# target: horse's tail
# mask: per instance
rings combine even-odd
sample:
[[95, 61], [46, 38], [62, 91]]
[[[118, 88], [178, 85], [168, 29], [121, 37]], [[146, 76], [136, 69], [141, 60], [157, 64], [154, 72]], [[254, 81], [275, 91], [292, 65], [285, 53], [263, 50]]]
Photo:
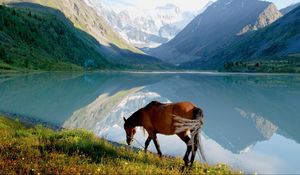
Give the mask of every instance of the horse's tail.
[[[201, 127], [199, 127], [199, 129], [198, 127], [195, 135], [194, 138], [194, 145], [198, 147], [199, 149], [200, 154], [203, 160], [206, 162], [206, 158], [204, 153], [203, 146], [201, 142]], [[193, 111], [194, 115], [194, 119], [197, 120], [201, 120], [199, 119], [204, 118], [204, 114], [202, 109], [195, 107]], [[194, 150], [194, 146], [192, 150], [193, 151], [197, 151], [195, 150]]]
[[200, 133], [203, 122], [204, 113], [203, 112], [200, 108], [195, 107], [193, 110], [193, 120], [183, 118], [179, 116], [173, 114], [175, 122], [174, 124], [175, 128], [175, 133], [179, 133], [184, 131], [189, 130], [191, 131], [191, 138], [189, 142], [188, 141], [188, 145], [192, 146], [192, 151], [194, 154], [196, 150], [195, 147], [199, 147], [201, 157], [206, 163], [206, 160], [202, 146], [200, 137]]
[[199, 147], [199, 151], [202, 158], [204, 162], [207, 162], [206, 156], [205, 156], [202, 143], [201, 140], [201, 133], [200, 135], [201, 129], [198, 133], [198, 137], [197, 135], [198, 139], [197, 147], [198, 146]]

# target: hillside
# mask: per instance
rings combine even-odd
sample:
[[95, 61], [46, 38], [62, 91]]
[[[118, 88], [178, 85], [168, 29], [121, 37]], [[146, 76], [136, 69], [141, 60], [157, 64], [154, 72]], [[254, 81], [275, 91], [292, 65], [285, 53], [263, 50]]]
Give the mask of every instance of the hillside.
[[94, 9], [90, 7], [82, 0], [62, 0], [64, 1], [54, 0], [49, 1], [47, 0], [0, 0], [0, 2], [9, 3], [30, 2], [36, 4], [38, 4], [56, 9], [62, 12], [75, 26], [75, 27], [87, 32], [95, 38], [102, 44], [108, 46], [111, 44], [115, 45], [120, 48], [130, 50], [138, 53], [138, 50], [128, 44], [121, 39], [110, 27], [105, 21], [102, 17], [98, 16]]
[[[77, 36], [75, 28], [71, 25], [67, 25], [55, 16], [49, 13], [37, 11], [32, 9], [16, 8], [5, 7], [1, 5], [0, 10], [0, 66], [4, 69], [54, 70], [70, 70], [93, 69], [110, 69], [115, 66], [107, 61], [103, 55], [93, 49], [92, 45], [83, 42], [82, 39]], [[92, 38], [86, 34], [82, 33], [87, 38]]]
[[270, 24], [282, 16], [274, 4], [268, 2], [255, 0], [219, 0], [208, 7], [206, 11], [199, 15], [190, 23], [173, 39], [167, 43], [160, 46], [149, 51], [149, 54], [158, 57], [165, 61], [177, 64], [182, 64], [182, 63], [198, 59], [205, 60], [214, 54], [216, 51], [225, 47], [237, 37], [245, 34], [248, 32], [257, 30]]
[[[91, 42], [90, 39], [86, 40], [86, 37], [81, 35], [80, 33], [77, 33], [79, 37], [93, 45], [93, 48], [102, 55], [110, 62], [117, 64], [122, 64], [134, 69], [158, 69], [170, 67], [159, 60], [153, 57], [146, 55], [141, 51], [132, 46], [123, 40], [106, 22], [102, 17], [98, 15], [96, 11], [85, 3], [84, 0], [66, 0], [62, 1], [56, 0], [47, 1], [43, 0], [0, 0], [0, 3], [13, 3], [14, 6], [30, 8], [33, 8], [37, 10], [43, 11], [46, 9], [43, 7], [48, 7], [59, 10], [74, 26], [77, 29], [87, 33], [92, 37], [96, 39], [97, 42]], [[61, 14], [57, 14], [56, 12], [50, 11], [59, 18], [61, 17]], [[37, 8], [36, 4], [43, 5], [38, 7]], [[65, 21], [64, 16], [61, 20]]]
[[142, 151], [136, 151], [124, 146], [114, 146], [110, 143], [102, 139], [98, 138], [92, 133], [82, 130], [71, 130], [55, 131], [39, 126], [33, 126], [29, 124], [25, 125], [17, 121], [12, 120], [0, 115], [0, 174], [242, 174], [232, 170], [226, 166], [221, 164], [216, 166], [210, 166], [196, 162], [193, 169], [185, 169], [182, 173], [181, 168], [183, 164], [181, 158], [164, 157], [161, 159], [156, 155], [150, 153], [146, 154]]
[[198, 60], [185, 65], [186, 67], [203, 68], [219, 68], [223, 67], [230, 71], [249, 71], [253, 72], [257, 71], [262, 72], [300, 72], [300, 7], [298, 7], [278, 20], [278, 21], [267, 27], [256, 32], [250, 33], [240, 38], [225, 49], [219, 52], [207, 61]]

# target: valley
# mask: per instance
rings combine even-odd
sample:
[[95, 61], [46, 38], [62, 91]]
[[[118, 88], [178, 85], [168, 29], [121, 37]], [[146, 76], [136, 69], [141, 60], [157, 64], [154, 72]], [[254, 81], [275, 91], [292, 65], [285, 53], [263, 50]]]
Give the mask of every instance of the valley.
[[[214, 70], [218, 71], [299, 73], [299, 56], [300, 51], [299, 42], [299, 4], [292, 4], [286, 8], [280, 9], [272, 2], [256, 0], [231, 0], [205, 1], [197, 8], [190, 10], [183, 8], [171, 3], [152, 7], [147, 10], [137, 9], [138, 6], [126, 5], [122, 8], [117, 8], [105, 1], [101, 2], [94, 0], [65, 0], [60, 3], [55, 1], [32, 0], [1, 0], [3, 14], [1, 19], [0, 38], [0, 69], [5, 70], [23, 71], [28, 70], [70, 70], [74, 71], [95, 70], [134, 70], [138, 71], [165, 70]], [[53, 28], [54, 32], [43, 33], [47, 28]], [[18, 18], [14, 18], [12, 11], [16, 12]], [[27, 28], [21, 27], [25, 21]], [[49, 26], [56, 23], [57, 27]], [[20, 26], [13, 29], [15, 25]]]
[[37, 0], [0, 0], [0, 174], [189, 174], [206, 174], [211, 175], [234, 174], [300, 174], [299, 160], [300, 150], [299, 114], [300, 84], [300, 0]]

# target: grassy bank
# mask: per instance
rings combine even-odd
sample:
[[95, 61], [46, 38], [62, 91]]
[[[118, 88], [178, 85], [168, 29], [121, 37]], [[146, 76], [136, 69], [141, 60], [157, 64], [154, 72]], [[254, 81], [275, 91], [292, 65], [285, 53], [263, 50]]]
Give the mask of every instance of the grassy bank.
[[[116, 147], [104, 140], [97, 137], [92, 133], [82, 130], [72, 130], [56, 131], [40, 126], [26, 126], [18, 121], [10, 119], [0, 115], [0, 174], [79, 174], [154, 174], [181, 174], [181, 168], [184, 162], [179, 158], [165, 157], [161, 159], [157, 156], [150, 153], [146, 154], [141, 151], [134, 151], [126, 147]], [[232, 174], [235, 172], [224, 165], [209, 166], [204, 164], [196, 163], [192, 169], [184, 171], [184, 174]]]

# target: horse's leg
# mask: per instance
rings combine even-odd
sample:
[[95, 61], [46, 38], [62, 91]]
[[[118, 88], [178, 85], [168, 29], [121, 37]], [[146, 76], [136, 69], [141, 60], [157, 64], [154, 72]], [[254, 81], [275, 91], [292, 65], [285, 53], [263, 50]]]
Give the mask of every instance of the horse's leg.
[[190, 145], [188, 145], [188, 143], [190, 139], [190, 137], [185, 133], [187, 132], [182, 132], [177, 134], [181, 139], [182, 140], [187, 144], [187, 149], [183, 159], [185, 163], [185, 166], [188, 166], [189, 160], [189, 156], [192, 149], [192, 146]]
[[199, 134], [197, 133], [194, 138], [194, 150], [192, 150], [192, 154], [190, 162], [191, 162], [191, 165], [192, 167], [195, 157], [198, 147], [199, 143]]
[[159, 156], [161, 157], [162, 156], [162, 152], [161, 152], [159, 143], [158, 142], [156, 134], [155, 134], [152, 139], [153, 139], [155, 146], [157, 150]]
[[147, 139], [145, 142], [145, 152], [147, 152], [147, 148], [148, 148], [150, 142], [151, 142], [152, 139], [149, 135]]

